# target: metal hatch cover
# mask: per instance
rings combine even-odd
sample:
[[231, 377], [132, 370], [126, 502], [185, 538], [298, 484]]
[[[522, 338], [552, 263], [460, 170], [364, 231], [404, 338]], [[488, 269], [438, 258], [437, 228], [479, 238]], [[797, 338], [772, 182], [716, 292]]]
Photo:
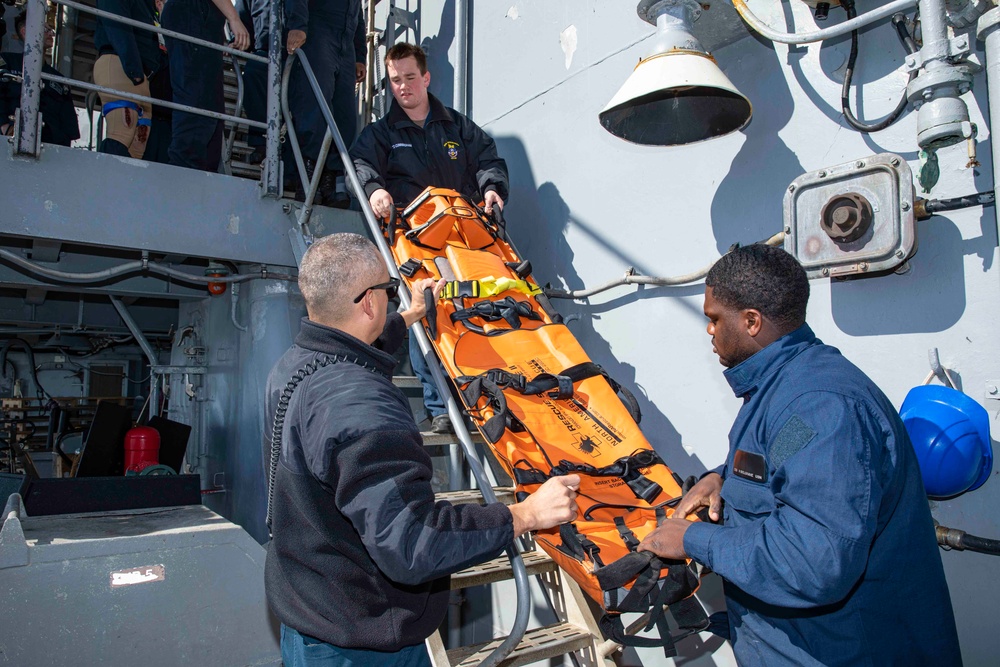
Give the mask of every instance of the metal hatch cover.
[[788, 186], [783, 204], [785, 234], [784, 249], [797, 258], [810, 278], [833, 277], [880, 272], [894, 269], [912, 255], [916, 247], [913, 205], [914, 195], [911, 172], [905, 160], [896, 154], [884, 153], [800, 175]]

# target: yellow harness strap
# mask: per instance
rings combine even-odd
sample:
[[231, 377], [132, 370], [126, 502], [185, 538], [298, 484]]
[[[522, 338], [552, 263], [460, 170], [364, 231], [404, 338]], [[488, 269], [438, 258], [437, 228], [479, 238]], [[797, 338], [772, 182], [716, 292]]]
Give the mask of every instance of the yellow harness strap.
[[484, 297], [495, 296], [507, 291], [513, 290], [529, 296], [533, 296], [543, 293], [542, 288], [525, 280], [504, 277], [498, 278], [489, 276], [480, 280], [468, 281], [451, 281], [446, 284], [440, 295], [439, 299], [453, 299], [463, 297]]

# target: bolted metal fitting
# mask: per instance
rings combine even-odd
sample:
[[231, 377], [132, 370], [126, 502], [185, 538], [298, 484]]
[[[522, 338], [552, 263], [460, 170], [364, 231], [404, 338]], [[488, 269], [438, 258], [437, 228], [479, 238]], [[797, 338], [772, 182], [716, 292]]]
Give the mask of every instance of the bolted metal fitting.
[[850, 192], [832, 198], [825, 204], [821, 212], [821, 226], [825, 233], [836, 243], [848, 243], [859, 239], [871, 228], [873, 221], [873, 210], [869, 201], [863, 196], [854, 192]]

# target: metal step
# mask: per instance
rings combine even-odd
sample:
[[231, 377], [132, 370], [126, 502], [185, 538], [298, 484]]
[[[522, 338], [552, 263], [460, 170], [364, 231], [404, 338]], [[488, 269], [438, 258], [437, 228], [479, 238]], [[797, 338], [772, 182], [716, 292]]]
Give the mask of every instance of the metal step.
[[[516, 667], [560, 656], [574, 651], [586, 649], [592, 646], [593, 636], [585, 629], [569, 623], [560, 623], [540, 628], [528, 630], [514, 651], [505, 659], [499, 663], [500, 667]], [[502, 637], [485, 644], [458, 648], [447, 651], [447, 656], [452, 667], [473, 667], [478, 664], [503, 641]]]
[[421, 389], [421, 382], [419, 378], [415, 376], [408, 376], [394, 375], [392, 379], [394, 385], [402, 389]]
[[[498, 558], [464, 570], [451, 576], [451, 589], [456, 590], [498, 582], [512, 579], [512, 569], [509, 558], [505, 555]], [[521, 554], [528, 574], [536, 575], [556, 569], [556, 564], [544, 551], [528, 551]]]
[[[472, 503], [483, 504], [483, 498], [481, 492], [475, 488], [468, 490], [442, 492], [435, 494], [436, 500], [444, 500], [454, 504], [470, 504]], [[493, 490], [499, 502], [509, 505], [514, 503], [514, 487], [493, 487]]]
[[[444, 446], [460, 444], [458, 436], [452, 433], [445, 433], [445, 434], [430, 432], [422, 432], [423, 445], [427, 447], [440, 446]], [[485, 438], [477, 431], [470, 431], [471, 439], [473, 443], [482, 444], [486, 443]]]

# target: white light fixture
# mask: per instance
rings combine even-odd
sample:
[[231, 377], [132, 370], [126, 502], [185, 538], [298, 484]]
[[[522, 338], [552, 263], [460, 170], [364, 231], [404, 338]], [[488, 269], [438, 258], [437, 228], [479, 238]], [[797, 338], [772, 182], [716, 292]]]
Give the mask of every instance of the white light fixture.
[[750, 101], [737, 90], [691, 32], [691, 24], [701, 16], [702, 6], [694, 0], [642, 0], [636, 8], [640, 18], [657, 26], [656, 44], [651, 55], [641, 60], [623, 86], [599, 115], [601, 125], [614, 135], [633, 143], [645, 145], [668, 146], [689, 144], [728, 134], [741, 129], [749, 123], [752, 113]]

